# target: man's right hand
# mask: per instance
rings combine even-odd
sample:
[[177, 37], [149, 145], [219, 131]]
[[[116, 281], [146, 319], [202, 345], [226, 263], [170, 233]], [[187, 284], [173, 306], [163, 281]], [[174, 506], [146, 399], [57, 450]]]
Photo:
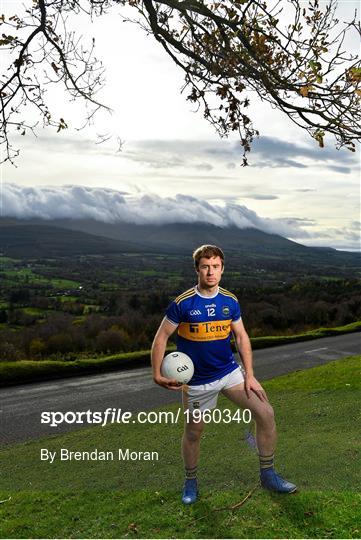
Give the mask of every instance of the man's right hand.
[[165, 388], [176, 391], [181, 389], [183, 384], [178, 382], [174, 379], [169, 379], [160, 375], [153, 377], [154, 382], [159, 385]]

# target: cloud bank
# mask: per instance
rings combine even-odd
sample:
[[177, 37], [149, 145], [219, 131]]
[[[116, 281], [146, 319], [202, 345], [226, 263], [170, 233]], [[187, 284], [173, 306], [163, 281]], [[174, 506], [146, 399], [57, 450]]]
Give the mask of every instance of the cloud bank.
[[[216, 164], [223, 164], [228, 170], [232, 171], [240, 164], [242, 152], [238, 142], [220, 141], [142, 140], [124, 144], [124, 151], [119, 156], [155, 169], [175, 169], [181, 167], [191, 167], [210, 172]], [[339, 151], [332, 147], [328, 147], [321, 150], [315, 143], [304, 145], [265, 136], [254, 141], [249, 158], [251, 167], [266, 168], [291, 168], [304, 169], [315, 166], [343, 174], [350, 174], [358, 165], [357, 157], [349, 151], [344, 149]]]
[[245, 206], [227, 202], [223, 206], [209, 203], [204, 200], [190, 196], [178, 194], [174, 197], [163, 197], [153, 194], [132, 194], [105, 188], [97, 188], [72, 185], [67, 185], [52, 187], [27, 187], [9, 183], [5, 183], [2, 188], [1, 196], [2, 200], [2, 216], [23, 219], [39, 218], [48, 220], [57, 219], [90, 219], [110, 223], [121, 222], [139, 224], [159, 224], [204, 222], [221, 227], [255, 228], [270, 233], [278, 234], [290, 238], [306, 238], [311, 236], [300, 227], [306, 223], [296, 218], [284, 219], [273, 219], [261, 217]]
[[[115, 158], [121, 160], [127, 160], [135, 165], [139, 165], [154, 171], [168, 170], [191, 169], [200, 173], [209, 173], [219, 166], [224, 166], [229, 174], [236, 171], [240, 166], [242, 159], [242, 149], [238, 141], [224, 140], [204, 140], [150, 139], [123, 141], [120, 152], [114, 141], [102, 144], [95, 144], [93, 139], [75, 139], [64, 135], [60, 137], [51, 135], [41, 137], [43, 148], [49, 152], [62, 153], [68, 155], [83, 155]], [[304, 169], [311, 168], [322, 169], [344, 175], [349, 175], [354, 171], [358, 171], [359, 161], [358, 152], [353, 153], [346, 149], [338, 150], [330, 144], [321, 150], [315, 141], [304, 143], [273, 138], [265, 135], [253, 141], [252, 150], [248, 157], [251, 168], [294, 169]], [[34, 147], [34, 140], [22, 138], [20, 145], [24, 146], [28, 144], [30, 148]]]

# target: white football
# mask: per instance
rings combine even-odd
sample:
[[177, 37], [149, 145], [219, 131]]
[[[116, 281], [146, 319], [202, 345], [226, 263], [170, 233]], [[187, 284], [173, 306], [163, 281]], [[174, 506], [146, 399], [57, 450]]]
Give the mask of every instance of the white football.
[[185, 384], [191, 379], [194, 373], [194, 366], [192, 361], [190, 357], [184, 353], [176, 351], [170, 353], [164, 357], [161, 366], [161, 372], [163, 376], [169, 379], [174, 379], [178, 382]]

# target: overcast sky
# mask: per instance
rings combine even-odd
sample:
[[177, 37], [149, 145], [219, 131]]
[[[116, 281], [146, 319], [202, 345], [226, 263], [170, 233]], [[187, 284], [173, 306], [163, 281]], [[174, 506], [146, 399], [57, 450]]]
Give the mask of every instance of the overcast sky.
[[[112, 114], [100, 113], [93, 127], [77, 131], [83, 110], [80, 104], [69, 104], [59, 88], [52, 98], [56, 115], [64, 117], [70, 128], [57, 134], [51, 129], [39, 131], [37, 140], [30, 136], [20, 138], [21, 152], [16, 168], [7, 164], [2, 169], [2, 215], [57, 217], [95, 217], [99, 219], [165, 223], [172, 221], [208, 221], [221, 225], [255, 226], [271, 232], [277, 232], [307, 245], [321, 245], [353, 250], [359, 249], [359, 155], [345, 150], [336, 151], [331, 137], [326, 137], [326, 148], [321, 150], [315, 142], [267, 104], [252, 103], [250, 113], [261, 135], [252, 148], [249, 167], [241, 168], [242, 155], [237, 139], [220, 140], [213, 129], [180, 93], [182, 74], [151, 36], [146, 36], [138, 26], [122, 22], [118, 7], [108, 15], [90, 23], [86, 18], [81, 21], [85, 38], [95, 36], [98, 56], [102, 57], [105, 65], [107, 82], [100, 98], [113, 109]], [[339, 4], [341, 19], [349, 19], [359, 2], [343, 0]], [[20, 3], [2, 1], [2, 10], [9, 15]], [[97, 135], [112, 135], [108, 143], [96, 144]], [[117, 152], [117, 136], [123, 140], [122, 152]]]

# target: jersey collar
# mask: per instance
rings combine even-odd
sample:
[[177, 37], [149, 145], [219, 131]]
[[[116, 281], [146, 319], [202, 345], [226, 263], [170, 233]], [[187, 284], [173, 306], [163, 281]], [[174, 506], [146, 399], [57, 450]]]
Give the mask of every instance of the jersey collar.
[[217, 285], [217, 290], [215, 294], [211, 296], [206, 295], [202, 295], [199, 291], [198, 289], [198, 285], [197, 284], [194, 288], [196, 294], [202, 298], [206, 299], [210, 299], [214, 298], [218, 295], [219, 291], [219, 287]]

